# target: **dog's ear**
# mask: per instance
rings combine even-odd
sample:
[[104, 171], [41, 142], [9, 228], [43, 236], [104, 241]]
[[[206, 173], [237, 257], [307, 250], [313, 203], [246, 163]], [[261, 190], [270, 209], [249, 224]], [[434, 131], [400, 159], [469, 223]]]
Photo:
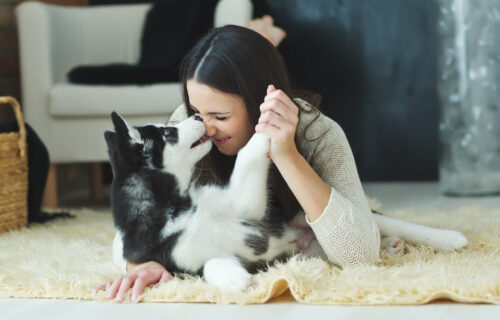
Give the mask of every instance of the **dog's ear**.
[[114, 176], [115, 159], [114, 161], [115, 156], [116, 136], [115, 132], [109, 131], [104, 131], [104, 136], [106, 143], [108, 147], [108, 152], [112, 170], [113, 176]]
[[116, 140], [115, 139], [116, 135], [115, 132], [109, 131], [105, 131], [104, 133], [104, 137], [107, 145], [108, 147], [108, 154], [110, 155], [110, 159], [114, 153], [115, 149]]
[[115, 130], [117, 139], [121, 142], [128, 142], [129, 144], [134, 143], [143, 144], [139, 131], [135, 128], [131, 126], [117, 113], [113, 111], [111, 115]]

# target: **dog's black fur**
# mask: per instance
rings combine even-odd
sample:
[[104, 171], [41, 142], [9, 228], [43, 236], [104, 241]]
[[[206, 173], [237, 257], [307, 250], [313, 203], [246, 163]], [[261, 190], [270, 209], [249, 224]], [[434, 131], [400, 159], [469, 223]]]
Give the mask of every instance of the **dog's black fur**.
[[[144, 139], [152, 139], [156, 142], [150, 152], [144, 154], [142, 146], [136, 144], [132, 145], [127, 142], [130, 138], [127, 133], [127, 127], [114, 113], [112, 117], [116, 132], [105, 131], [105, 138], [108, 145], [113, 174], [112, 192], [111, 196], [115, 226], [120, 230], [125, 231], [123, 254], [126, 260], [133, 263], [140, 263], [150, 261], [157, 261], [173, 272], [180, 271], [172, 260], [169, 254], [176, 242], [179, 234], [174, 234], [163, 241], [159, 242], [159, 235], [167, 220], [167, 215], [162, 213], [169, 212], [173, 216], [188, 209], [192, 206], [191, 198], [180, 196], [175, 179], [172, 175], [157, 170], [162, 167], [164, 141], [161, 137], [162, 133], [160, 129], [154, 126], [146, 126], [136, 128]], [[130, 179], [133, 175], [139, 177], [145, 187], [144, 194], [153, 195], [154, 199], [148, 198], [131, 198], [123, 192], [123, 187], [130, 183]], [[141, 206], [143, 202], [154, 200], [154, 207], [144, 210]], [[170, 141], [176, 142], [174, 127], [168, 132], [162, 132], [168, 134]], [[148, 167], [148, 159], [154, 164], [155, 168]], [[137, 213], [131, 216], [131, 212]]]

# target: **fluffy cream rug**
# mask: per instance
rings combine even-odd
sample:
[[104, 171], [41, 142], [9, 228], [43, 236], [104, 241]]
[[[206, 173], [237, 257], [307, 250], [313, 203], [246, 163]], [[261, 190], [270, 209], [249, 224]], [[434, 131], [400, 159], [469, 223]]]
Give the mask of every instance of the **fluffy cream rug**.
[[[459, 252], [436, 252], [428, 247], [410, 246], [407, 254], [388, 257], [384, 254], [380, 263], [375, 266], [358, 266], [340, 270], [319, 259], [306, 259], [298, 255], [287, 262], [255, 276], [254, 283], [247, 291], [236, 294], [223, 294], [198, 278], [187, 277], [183, 279], [177, 278], [157, 288], [148, 288], [140, 300], [150, 302], [204, 302], [250, 304], [263, 303], [290, 290], [291, 295], [299, 302], [315, 304], [372, 305], [398, 305], [421, 304], [444, 297], [458, 302], [475, 303], [482, 302], [500, 304], [500, 209], [486, 209], [479, 207], [467, 207], [451, 211], [432, 210], [421, 212], [406, 210], [386, 212], [388, 215], [431, 226], [460, 230], [470, 239], [470, 246]], [[95, 288], [100, 284], [119, 276], [121, 272], [112, 264], [111, 245], [114, 234], [111, 214], [107, 212], [92, 212], [88, 210], [71, 210], [77, 215], [76, 219], [54, 222], [7, 233], [0, 235], [0, 297], [105, 300], [105, 292], [96, 293]]]

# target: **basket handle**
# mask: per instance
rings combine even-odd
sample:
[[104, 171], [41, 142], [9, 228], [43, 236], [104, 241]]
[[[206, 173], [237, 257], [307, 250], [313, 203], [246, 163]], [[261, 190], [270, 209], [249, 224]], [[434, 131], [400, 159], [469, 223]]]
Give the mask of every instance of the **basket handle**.
[[0, 97], [0, 104], [4, 103], [9, 104], [11, 105], [14, 110], [18, 125], [20, 134], [19, 145], [21, 158], [23, 158], [27, 155], [25, 154], [26, 146], [26, 130], [24, 122], [19, 103], [16, 99], [10, 96], [2, 96], [4, 97]]

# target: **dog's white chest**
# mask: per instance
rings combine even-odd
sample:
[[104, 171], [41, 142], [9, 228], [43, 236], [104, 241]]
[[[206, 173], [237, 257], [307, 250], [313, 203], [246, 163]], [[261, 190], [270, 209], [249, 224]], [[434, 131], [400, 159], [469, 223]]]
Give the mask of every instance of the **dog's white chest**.
[[178, 266], [185, 269], [195, 271], [202, 267], [206, 261], [212, 258], [231, 256], [235, 254], [245, 257], [249, 257], [253, 256], [253, 250], [244, 245], [246, 237], [256, 231], [243, 224], [243, 220], [239, 218], [227, 197], [225, 190], [217, 187], [210, 187], [202, 189], [203, 191], [193, 195], [196, 200], [197, 211], [175, 219], [178, 220], [166, 228], [166, 230], [177, 230], [182, 232], [178, 239], [172, 255]]
[[207, 212], [198, 212], [192, 215], [190, 221], [187, 221], [187, 226], [179, 237], [172, 253], [174, 260], [179, 267], [189, 270], [195, 271], [202, 267], [208, 259], [220, 257], [227, 257], [236, 254], [243, 256], [247, 256], [252, 254], [252, 250], [244, 245], [244, 240], [251, 231], [238, 220], [223, 214], [217, 217]]

